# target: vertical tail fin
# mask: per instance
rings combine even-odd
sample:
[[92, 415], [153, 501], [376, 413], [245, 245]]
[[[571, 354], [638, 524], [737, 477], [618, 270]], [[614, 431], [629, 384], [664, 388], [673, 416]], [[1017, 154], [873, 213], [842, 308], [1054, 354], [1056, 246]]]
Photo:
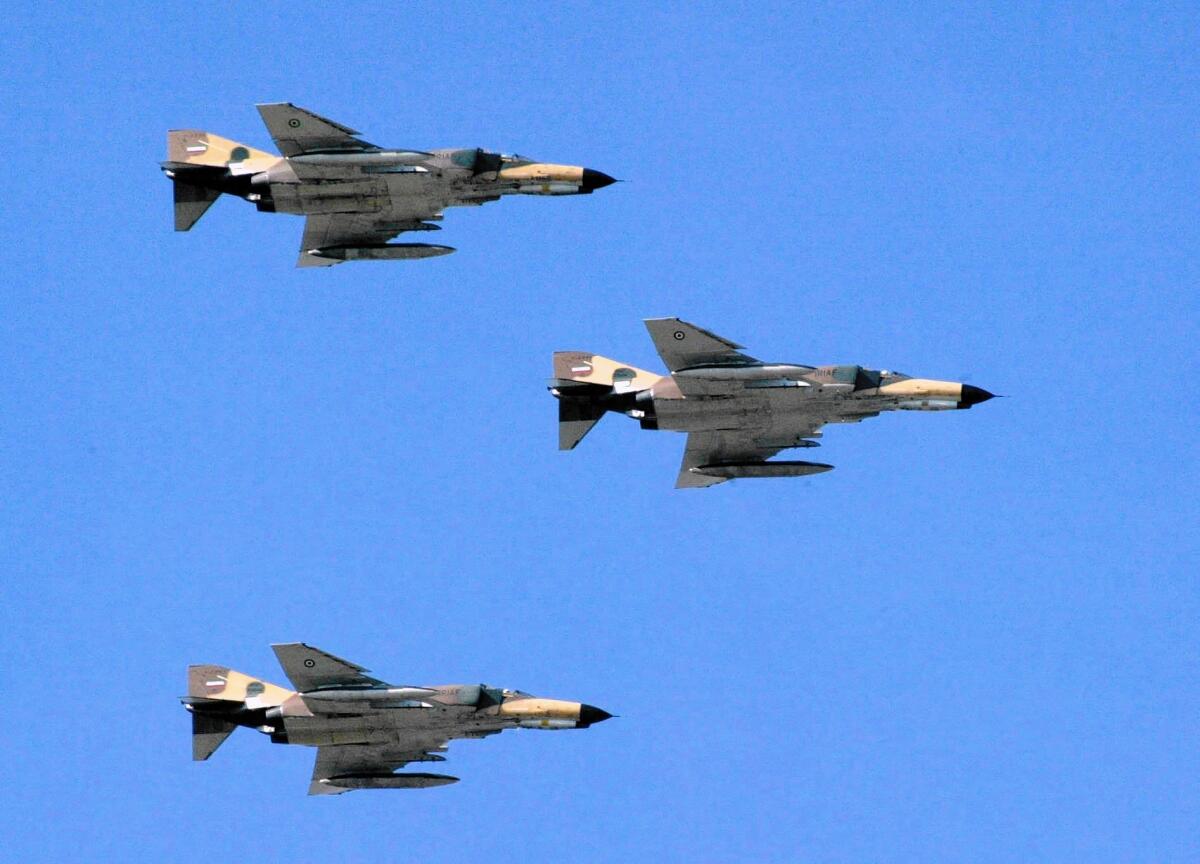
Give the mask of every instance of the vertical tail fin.
[[[223, 666], [205, 664], [188, 666], [188, 694], [182, 700], [192, 715], [192, 758], [196, 761], [207, 760], [238, 726], [246, 723], [246, 714], [281, 704], [295, 692], [254, 678]], [[247, 725], [256, 725], [253, 720]]]
[[640, 369], [603, 356], [588, 353], [561, 351], [553, 354], [554, 378], [568, 383], [594, 384], [612, 388], [617, 393], [645, 390], [657, 383], [663, 376]]
[[608, 410], [624, 410], [629, 405], [618, 405], [614, 397], [649, 389], [663, 377], [602, 356], [580, 352], [556, 352], [553, 357], [554, 376], [549, 387], [559, 400], [559, 450], [571, 450], [583, 439]]
[[201, 130], [173, 130], [168, 132], [168, 157], [162, 168], [174, 182], [174, 211], [176, 231], [187, 231], [199, 220], [221, 193], [219, 184], [229, 175], [245, 175], [265, 170], [279, 160], [277, 156]]
[[281, 704], [295, 692], [223, 666], [205, 664], [188, 666], [188, 699], [212, 702], [234, 702], [243, 703], [251, 709], [276, 706]]
[[244, 161], [256, 166], [260, 162], [272, 164], [278, 161], [281, 157], [202, 130], [170, 130], [168, 134], [168, 162], [180, 164], [224, 168], [240, 166]]

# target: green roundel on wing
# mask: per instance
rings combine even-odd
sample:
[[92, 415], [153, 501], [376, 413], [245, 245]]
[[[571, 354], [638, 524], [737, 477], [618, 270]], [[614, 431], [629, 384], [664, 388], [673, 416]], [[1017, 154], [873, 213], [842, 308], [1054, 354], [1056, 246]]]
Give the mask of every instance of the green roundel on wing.
[[636, 377], [636, 373], [631, 369], [626, 367], [622, 367], [615, 370], [612, 374], [612, 379], [614, 383], [631, 380]]
[[249, 158], [249, 152], [247, 148], [239, 146], [232, 149], [229, 160], [230, 163], [234, 163], [243, 161]]

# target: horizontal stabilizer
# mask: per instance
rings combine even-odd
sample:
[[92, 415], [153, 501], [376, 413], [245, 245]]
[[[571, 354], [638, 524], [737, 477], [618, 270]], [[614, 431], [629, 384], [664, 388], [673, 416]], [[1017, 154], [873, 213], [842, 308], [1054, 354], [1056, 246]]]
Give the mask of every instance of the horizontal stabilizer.
[[578, 444], [603, 416], [606, 410], [591, 399], [573, 398], [564, 395], [559, 397], [559, 437], [558, 450], [573, 450]]
[[228, 737], [237, 728], [237, 724], [221, 718], [197, 713], [192, 713], [192, 761], [203, 761], [208, 759], [212, 754]]
[[198, 221], [217, 199], [221, 193], [217, 190], [189, 184], [176, 179], [173, 183], [174, 191], [174, 230], [179, 231], [188, 231]]

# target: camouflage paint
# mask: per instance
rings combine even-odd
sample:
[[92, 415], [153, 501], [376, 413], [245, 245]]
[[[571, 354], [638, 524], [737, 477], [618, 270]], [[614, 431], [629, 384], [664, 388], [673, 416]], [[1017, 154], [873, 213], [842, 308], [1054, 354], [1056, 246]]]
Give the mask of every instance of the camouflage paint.
[[413, 762], [445, 761], [440, 754], [451, 739], [485, 737], [512, 728], [556, 729], [585, 728], [612, 715], [580, 702], [543, 698], [519, 691], [498, 689], [479, 684], [440, 685], [427, 687], [395, 686], [369, 676], [365, 668], [303, 643], [285, 643], [272, 646], [285, 672], [297, 689], [290, 690], [219, 665], [195, 665], [188, 668], [188, 695], [181, 700], [193, 718], [193, 760], [206, 760], [239, 725], [269, 735], [272, 741], [319, 748], [309, 794], [334, 794], [360, 788], [423, 788], [455, 782], [456, 778], [439, 775], [393, 773], [395, 769]]
[[957, 382], [922, 378], [846, 364], [819, 366], [762, 362], [741, 352], [740, 345], [679, 318], [646, 319], [646, 326], [671, 374], [660, 376], [599, 355], [576, 351], [555, 353], [549, 389], [559, 401], [559, 449], [572, 450], [606, 412], [623, 413], [639, 421], [641, 427], [689, 433], [676, 487], [681, 488], [705, 487], [738, 477], [806, 476], [832, 468], [823, 462], [766, 462], [782, 449], [816, 446], [821, 428], [828, 423], [854, 423], [890, 410], [940, 410], [969, 408], [992, 397], [987, 391]]
[[176, 130], [168, 133], [168, 159], [160, 165], [175, 187], [175, 230], [189, 231], [220, 194], [232, 195], [254, 203], [258, 210], [308, 216], [297, 267], [325, 267], [352, 260], [401, 260], [434, 257], [454, 251], [453, 247], [424, 244], [395, 244], [388, 242], [405, 231], [429, 230], [449, 206], [479, 206], [507, 195], [588, 194], [615, 181], [606, 174], [579, 166], [547, 163], [475, 149], [387, 150], [360, 139], [355, 130], [288, 103], [259, 104], [259, 112], [282, 155], [275, 155], [201, 130]]

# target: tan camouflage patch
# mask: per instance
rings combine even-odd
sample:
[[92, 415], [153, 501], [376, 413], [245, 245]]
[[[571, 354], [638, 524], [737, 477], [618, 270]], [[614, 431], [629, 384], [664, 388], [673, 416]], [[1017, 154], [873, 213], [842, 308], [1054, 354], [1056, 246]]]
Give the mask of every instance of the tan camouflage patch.
[[551, 699], [529, 698], [527, 699], [510, 699], [501, 704], [498, 712], [500, 716], [530, 719], [554, 719], [575, 720], [579, 719], [582, 703]]
[[173, 130], [168, 133], [168, 161], [218, 167], [236, 168], [235, 173], [255, 173], [266, 170], [276, 163], [282, 161], [280, 157], [214, 134], [199, 130]]
[[880, 387], [877, 392], [881, 395], [893, 397], [931, 397], [960, 400], [962, 392], [962, 384], [957, 382], [943, 381], [931, 379], [910, 378]]
[[603, 356], [579, 352], [555, 352], [553, 362], [555, 378], [612, 386], [618, 392], [647, 390], [662, 380], [663, 376], [637, 368]]
[[533, 183], [546, 182], [560, 182], [580, 185], [583, 181], [583, 168], [579, 166], [563, 165], [547, 163], [533, 163], [515, 167], [505, 168], [498, 172], [499, 179], [504, 181]]
[[252, 707], [275, 706], [287, 700], [295, 692], [224, 667], [209, 665], [195, 665], [188, 668], [188, 696], [193, 697], [216, 699], [224, 701], [245, 702]]

